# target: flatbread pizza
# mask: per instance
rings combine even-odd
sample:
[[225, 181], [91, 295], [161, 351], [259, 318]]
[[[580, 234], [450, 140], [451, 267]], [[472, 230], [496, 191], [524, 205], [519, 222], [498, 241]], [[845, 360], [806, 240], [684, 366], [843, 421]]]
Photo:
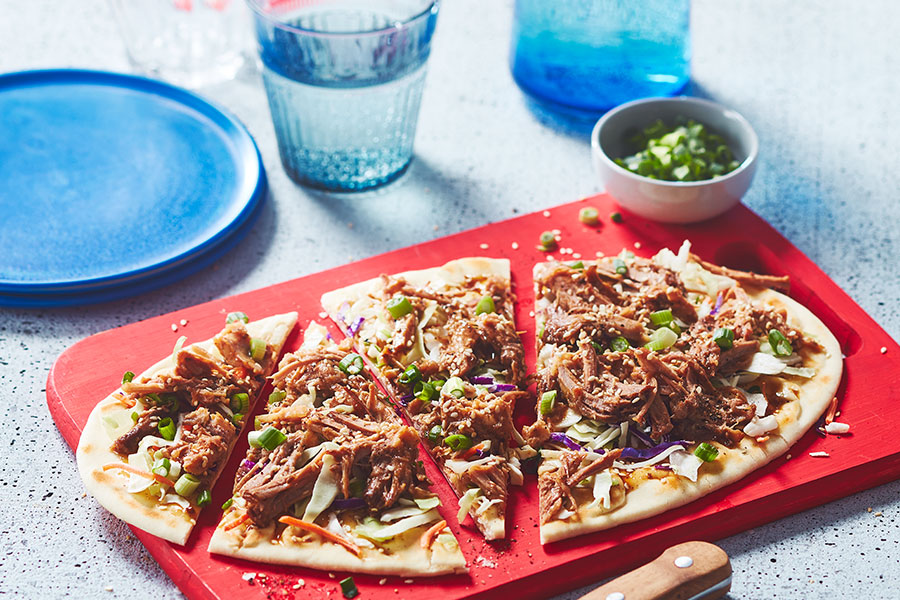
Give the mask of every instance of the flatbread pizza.
[[141, 374], [126, 373], [121, 387], [95, 406], [82, 432], [76, 451], [78, 469], [85, 486], [102, 506], [127, 523], [172, 542], [184, 545], [195, 523], [199, 511], [211, 501], [210, 493], [229, 456], [257, 396], [275, 366], [286, 338], [296, 323], [297, 313], [286, 313], [251, 322], [243, 313], [230, 313], [224, 329], [212, 339], [181, 347], [186, 339], [181, 337], [174, 351]]
[[466, 571], [465, 561], [457, 542], [439, 511], [440, 499], [430, 491], [418, 450], [419, 439], [414, 430], [404, 425], [364, 367], [361, 356], [333, 343], [322, 326], [310, 323], [301, 349], [284, 357], [272, 379], [275, 386], [265, 412], [257, 418], [255, 430], [250, 433], [250, 447], [235, 476], [234, 493], [209, 544], [209, 552], [250, 560], [333, 570], [411, 576], [429, 576]]
[[353, 339], [360, 354], [373, 364], [382, 381], [417, 431], [459, 498], [458, 520], [463, 521], [468, 513], [487, 540], [504, 538], [508, 486], [522, 484], [521, 460], [535, 455], [512, 424], [516, 401], [529, 396], [520, 388], [526, 381], [524, 351], [513, 321], [513, 302], [508, 259], [464, 258], [434, 268], [386, 275], [324, 294], [321, 303], [333, 320]]
[[542, 452], [538, 474], [541, 540], [543, 544], [641, 519], [678, 507], [737, 480], [782, 454], [812, 427], [831, 403], [841, 378], [842, 358], [839, 344], [824, 324], [802, 305], [772, 288], [787, 290], [788, 279], [736, 271], [701, 261], [686, 242], [677, 254], [665, 249], [649, 260], [624, 251], [619, 256], [570, 263], [548, 262], [535, 265], [537, 349], [537, 422], [525, 430], [525, 438]]

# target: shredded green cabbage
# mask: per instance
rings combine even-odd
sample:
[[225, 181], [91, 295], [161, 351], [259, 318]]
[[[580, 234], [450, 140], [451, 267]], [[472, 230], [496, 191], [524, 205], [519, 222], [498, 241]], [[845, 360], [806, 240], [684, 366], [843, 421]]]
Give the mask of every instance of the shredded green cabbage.
[[339, 479], [335, 469], [332, 468], [336, 462], [334, 458], [331, 454], [324, 454], [322, 461], [322, 468], [314, 486], [311, 497], [303, 516], [302, 520], [312, 523], [324, 510], [328, 508], [337, 496], [339, 492]]

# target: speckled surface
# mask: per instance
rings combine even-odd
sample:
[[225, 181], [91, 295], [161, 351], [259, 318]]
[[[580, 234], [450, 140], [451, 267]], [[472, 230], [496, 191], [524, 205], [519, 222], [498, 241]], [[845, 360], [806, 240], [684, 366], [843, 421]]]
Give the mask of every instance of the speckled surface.
[[[313, 194], [291, 184], [281, 168], [259, 76], [247, 68], [236, 81], [203, 90], [204, 94], [234, 111], [246, 124], [260, 146], [271, 179], [271, 200], [245, 243], [194, 279], [137, 298], [93, 307], [58, 310], [0, 310], [0, 422], [4, 423], [0, 459], [0, 594], [25, 597], [179, 598], [179, 593], [125, 526], [84, 496], [71, 453], [54, 428], [45, 404], [44, 383], [53, 360], [68, 346], [89, 334], [186, 306], [289, 279], [366, 256], [595, 193], [587, 136], [530, 112], [508, 74], [506, 59], [511, 10], [509, 1], [449, 0], [441, 11], [423, 104], [414, 163], [405, 179], [376, 194], [339, 198]], [[853, 3], [831, 0], [814, 3], [695, 0], [693, 93], [719, 100], [745, 114], [761, 137], [761, 165], [745, 201], [808, 255], [897, 339], [900, 329], [896, 317], [900, 295], [896, 266], [900, 253], [900, 173], [894, 164], [900, 124], [896, 23], [900, 22], [900, 5], [890, 0]], [[732, 598], [900, 598], [900, 482], [894, 482], [721, 541], [735, 568]], [[0, 0], [0, 72], [33, 68], [78, 67], [128, 71], [130, 67], [106, 4], [100, 0], [69, 2]]]

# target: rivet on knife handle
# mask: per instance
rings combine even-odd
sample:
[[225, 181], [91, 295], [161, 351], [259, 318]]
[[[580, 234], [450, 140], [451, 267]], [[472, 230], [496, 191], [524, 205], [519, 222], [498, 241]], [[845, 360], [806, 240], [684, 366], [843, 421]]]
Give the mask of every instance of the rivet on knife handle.
[[655, 560], [615, 579], [584, 595], [580, 600], [711, 600], [723, 597], [731, 588], [731, 566], [727, 554], [714, 544], [693, 540], [671, 547]]

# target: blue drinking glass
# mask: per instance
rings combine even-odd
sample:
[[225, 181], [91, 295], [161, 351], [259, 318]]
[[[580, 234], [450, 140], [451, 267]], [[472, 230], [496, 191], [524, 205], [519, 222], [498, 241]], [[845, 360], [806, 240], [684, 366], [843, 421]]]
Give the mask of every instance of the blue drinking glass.
[[510, 59], [513, 77], [520, 88], [539, 103], [559, 112], [581, 117], [594, 117], [622, 103], [643, 97], [675, 95], [684, 88], [690, 77], [690, 0], [516, 0]]
[[289, 176], [300, 184], [331, 191], [359, 191], [382, 185], [399, 177], [410, 164], [427, 60], [438, 13], [437, 0], [247, 0], [253, 12], [264, 81], [282, 162]]

